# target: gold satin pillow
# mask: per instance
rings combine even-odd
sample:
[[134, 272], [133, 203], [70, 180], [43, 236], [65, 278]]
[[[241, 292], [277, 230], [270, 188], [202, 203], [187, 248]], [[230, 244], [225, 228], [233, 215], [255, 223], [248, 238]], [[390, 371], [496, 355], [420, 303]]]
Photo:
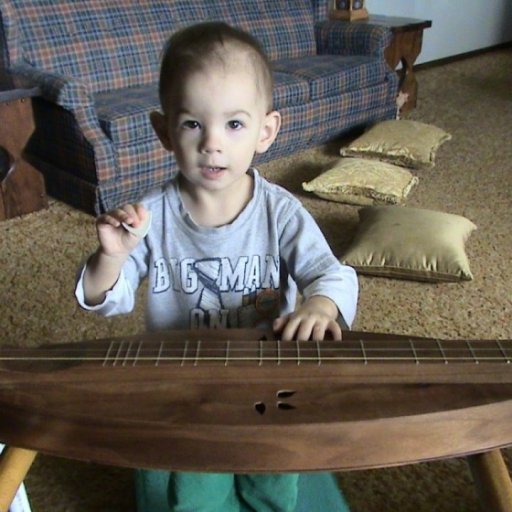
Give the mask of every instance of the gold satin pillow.
[[434, 166], [437, 150], [444, 142], [451, 139], [451, 135], [436, 126], [410, 120], [386, 120], [371, 127], [362, 135], [353, 141], [346, 147], [340, 148], [340, 155], [345, 156], [355, 156], [372, 158], [412, 168], [428, 168]]
[[360, 222], [354, 239], [345, 254], [339, 260], [353, 267], [361, 274], [422, 281], [439, 282], [461, 281], [473, 279], [465, 249], [465, 243], [476, 226], [463, 216], [428, 210], [397, 206], [362, 207], [359, 211]]
[[387, 204], [402, 204], [405, 200], [413, 187], [418, 183], [418, 179], [406, 169], [390, 164], [373, 160], [350, 158], [339, 159], [334, 167], [326, 171], [311, 181], [301, 184], [304, 190], [313, 193], [321, 198], [333, 201], [358, 205]]

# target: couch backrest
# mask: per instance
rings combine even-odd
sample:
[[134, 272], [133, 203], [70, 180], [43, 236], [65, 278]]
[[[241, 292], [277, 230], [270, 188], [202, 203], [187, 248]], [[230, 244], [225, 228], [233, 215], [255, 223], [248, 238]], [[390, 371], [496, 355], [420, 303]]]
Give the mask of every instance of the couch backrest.
[[330, 10], [331, 10], [334, 4], [334, 0], [311, 0], [312, 7], [313, 11], [313, 14], [315, 22], [320, 21], [326, 20], [328, 18]]
[[[204, 0], [208, 5], [208, 15], [211, 20], [224, 20], [253, 34], [261, 43], [271, 60], [313, 55], [316, 53], [314, 22], [311, 0], [217, 0], [213, 2], [209, 0]], [[203, 3], [203, 0], [194, 0], [199, 3]], [[186, 4], [190, 3], [185, 0]]]
[[214, 2], [207, 0], [0, 0], [2, 27], [7, 63], [24, 61], [38, 68], [77, 78], [87, 83], [93, 92], [103, 91], [156, 82], [158, 75], [160, 54], [163, 45], [172, 32], [188, 24], [209, 20], [223, 20], [246, 30], [258, 38], [272, 60], [315, 54], [314, 20], [311, 0], [218, 0]]

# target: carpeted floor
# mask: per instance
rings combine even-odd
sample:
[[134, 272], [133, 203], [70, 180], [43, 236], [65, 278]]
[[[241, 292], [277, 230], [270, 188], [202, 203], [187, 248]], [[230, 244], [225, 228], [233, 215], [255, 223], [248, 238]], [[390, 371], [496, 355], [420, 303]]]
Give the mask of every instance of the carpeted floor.
[[[511, 47], [418, 71], [419, 91], [418, 108], [407, 117], [440, 126], [454, 136], [438, 151], [437, 164], [432, 170], [414, 171], [421, 181], [410, 197], [407, 206], [428, 208], [465, 215], [479, 226], [466, 244], [474, 281], [449, 284], [429, 284], [378, 278], [360, 277], [361, 294], [358, 314], [354, 328], [360, 330], [459, 338], [512, 338], [512, 269], [509, 262], [512, 249], [512, 53]], [[93, 218], [53, 200], [47, 210], [0, 223], [0, 295], [2, 299], [0, 322], [1, 342], [35, 345], [135, 333], [143, 331], [142, 301], [131, 316], [104, 319], [79, 311], [73, 299], [74, 274], [80, 262], [96, 245]], [[470, 475], [463, 459], [454, 459], [393, 468], [339, 474], [340, 484], [354, 512], [414, 511], [477, 512], [478, 506]], [[131, 471], [40, 455], [25, 481], [34, 512], [134, 511]], [[357, 220], [357, 208], [316, 199], [301, 190], [301, 183], [312, 178], [337, 158], [337, 151], [342, 140], [261, 166], [262, 174], [297, 194], [317, 219], [337, 255], [351, 240]]]

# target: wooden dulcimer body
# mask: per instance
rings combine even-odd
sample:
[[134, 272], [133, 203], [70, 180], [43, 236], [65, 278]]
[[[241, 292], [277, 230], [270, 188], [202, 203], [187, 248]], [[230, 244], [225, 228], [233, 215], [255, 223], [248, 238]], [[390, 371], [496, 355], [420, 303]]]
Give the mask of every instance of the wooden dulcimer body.
[[281, 342], [267, 332], [250, 330], [219, 331], [175, 331], [30, 349], [0, 348], [0, 442], [65, 457], [127, 467], [145, 467], [184, 470], [251, 472], [276, 471], [341, 470], [394, 465], [486, 451], [512, 444], [512, 340], [447, 340], [345, 331], [343, 342]]

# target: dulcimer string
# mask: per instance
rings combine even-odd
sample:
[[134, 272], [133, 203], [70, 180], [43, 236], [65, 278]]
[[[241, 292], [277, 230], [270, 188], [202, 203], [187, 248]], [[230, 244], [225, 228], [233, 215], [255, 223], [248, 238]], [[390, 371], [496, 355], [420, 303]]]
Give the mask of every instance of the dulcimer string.
[[296, 364], [309, 363], [320, 364], [334, 363], [411, 362], [416, 364], [425, 363], [454, 363], [463, 362], [512, 364], [512, 340], [443, 340], [426, 338], [368, 339], [361, 338], [336, 341], [289, 341], [260, 339], [256, 340], [217, 340], [187, 339], [183, 340], [157, 339], [130, 337], [62, 345], [57, 344], [34, 348], [18, 347], [0, 347], [0, 362], [18, 361], [79, 362], [97, 363], [106, 366], [122, 366], [144, 364], [158, 365], [162, 364], [195, 365], [213, 363], [228, 365], [237, 363], [274, 364], [292, 363]]

